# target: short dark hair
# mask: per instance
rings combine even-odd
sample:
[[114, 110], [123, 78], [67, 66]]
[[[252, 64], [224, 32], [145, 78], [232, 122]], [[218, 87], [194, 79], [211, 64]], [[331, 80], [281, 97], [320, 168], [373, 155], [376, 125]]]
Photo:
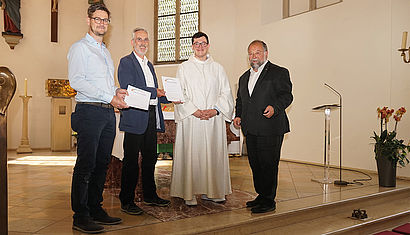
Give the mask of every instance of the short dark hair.
[[98, 10], [104, 11], [108, 14], [108, 18], [110, 18], [110, 12], [104, 4], [98, 3], [97, 4], [93, 4], [89, 6], [88, 11], [88, 17], [91, 18], [93, 17], [93, 13]]
[[205, 37], [208, 44], [209, 44], [209, 40], [207, 35], [205, 33], [201, 32], [199, 32], [195, 33], [192, 37], [192, 44], [194, 43], [194, 39], [202, 37]]
[[265, 42], [261, 40], [255, 40], [253, 41], [249, 44], [248, 49], [249, 51], [249, 47], [254, 44], [259, 43], [261, 44], [265, 52], [269, 51], [268, 50], [267, 46]]

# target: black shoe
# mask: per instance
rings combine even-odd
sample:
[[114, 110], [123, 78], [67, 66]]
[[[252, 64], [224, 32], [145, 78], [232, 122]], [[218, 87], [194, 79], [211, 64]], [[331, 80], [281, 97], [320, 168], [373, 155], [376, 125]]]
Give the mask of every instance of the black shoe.
[[114, 225], [119, 224], [123, 221], [122, 220], [121, 218], [113, 217], [109, 216], [105, 210], [101, 207], [99, 207], [93, 211], [90, 211], [90, 214], [94, 222], [98, 224], [109, 225]]
[[273, 211], [277, 208], [275, 207], [277, 206], [273, 205], [260, 204], [256, 206], [251, 209], [251, 212], [254, 213], [264, 213], [268, 212]]
[[251, 208], [256, 206], [260, 204], [261, 200], [260, 196], [257, 196], [254, 200], [250, 201], [247, 201], [246, 203], [246, 207]]
[[121, 211], [122, 211], [128, 214], [133, 215], [139, 215], [143, 213], [143, 210], [136, 205], [134, 204], [136, 203], [129, 203], [131, 204], [127, 204], [121, 205]]
[[163, 207], [167, 206], [171, 203], [169, 202], [171, 201], [167, 200], [157, 197], [156, 197], [152, 199], [144, 199], [143, 203], [147, 205], [153, 205]]
[[95, 223], [91, 218], [87, 217], [83, 217], [85, 218], [78, 218], [74, 219], [72, 229], [80, 231], [84, 233], [92, 234], [105, 232], [104, 231], [104, 227]]

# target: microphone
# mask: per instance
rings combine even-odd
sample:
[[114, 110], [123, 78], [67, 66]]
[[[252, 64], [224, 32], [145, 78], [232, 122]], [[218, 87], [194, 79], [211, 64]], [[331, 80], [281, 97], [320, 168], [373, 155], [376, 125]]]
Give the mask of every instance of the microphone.
[[339, 102], [340, 100], [340, 104], [339, 104], [341, 107], [341, 101], [342, 97], [340, 93], [335, 89], [328, 84], [326, 83], [323, 84], [326, 86], [338, 95], [340, 99]]
[[340, 115], [340, 121], [339, 119], [340, 128], [339, 126], [340, 131], [339, 156], [340, 154], [339, 159], [339, 180], [335, 180], [334, 183], [334, 185], [343, 186], [345, 186], [349, 184], [349, 182], [345, 181], [342, 180], [342, 95], [335, 89], [333, 87], [326, 83], [323, 84], [339, 96]]

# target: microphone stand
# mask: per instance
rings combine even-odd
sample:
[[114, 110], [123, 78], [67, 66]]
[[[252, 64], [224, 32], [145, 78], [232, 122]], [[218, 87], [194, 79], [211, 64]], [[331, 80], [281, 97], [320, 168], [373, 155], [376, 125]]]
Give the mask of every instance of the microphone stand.
[[344, 186], [348, 185], [348, 182], [342, 180], [342, 98], [341, 94], [329, 85], [326, 83], [323, 84], [334, 92], [339, 96], [340, 114], [339, 127], [340, 131], [339, 156], [339, 180], [335, 180], [333, 185]]

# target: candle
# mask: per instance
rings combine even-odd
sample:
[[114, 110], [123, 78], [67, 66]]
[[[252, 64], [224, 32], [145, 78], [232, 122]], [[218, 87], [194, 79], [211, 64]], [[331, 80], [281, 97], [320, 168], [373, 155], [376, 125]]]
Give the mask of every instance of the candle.
[[408, 32], [406, 30], [404, 33], [403, 31], [402, 40], [402, 44], [401, 48], [404, 49], [406, 49], [407, 39]]
[[25, 78], [25, 82], [24, 93], [26, 97], [27, 95], [27, 78]]

